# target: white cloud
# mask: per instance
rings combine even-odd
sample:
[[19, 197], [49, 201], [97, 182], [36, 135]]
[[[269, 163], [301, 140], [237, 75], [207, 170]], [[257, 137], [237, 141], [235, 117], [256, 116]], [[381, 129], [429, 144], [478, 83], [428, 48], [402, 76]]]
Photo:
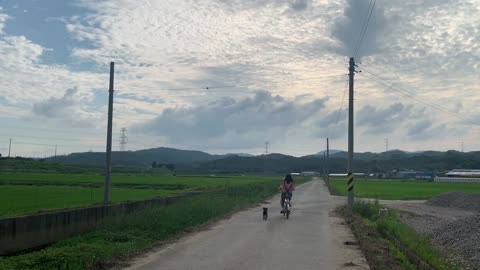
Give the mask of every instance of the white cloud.
[[319, 116], [319, 112], [323, 110], [328, 99], [318, 99], [302, 103], [298, 103], [280, 96], [272, 96], [269, 92], [259, 91], [254, 96], [238, 100], [230, 98], [225, 98], [202, 105], [191, 107], [179, 107], [165, 110], [157, 118], [135, 127], [137, 133], [144, 133], [166, 137], [167, 141], [190, 145], [208, 145], [212, 147], [218, 147], [218, 141], [228, 142], [228, 147], [249, 147], [258, 144], [259, 136], [272, 139], [279, 139], [287, 137], [291, 130], [300, 128], [311, 119]]
[[6, 14], [3, 13], [3, 9], [0, 5], [0, 35], [4, 33], [4, 29], [6, 22], [10, 17]]
[[[346, 54], [353, 46], [346, 36], [355, 37], [364, 16], [362, 12], [352, 12], [352, 6], [367, 7], [368, 0], [342, 1], [269, 0], [221, 1], [203, 0], [157, 1], [109, 0], [103, 1], [81, 0], [76, 3], [89, 11], [85, 14], [63, 19], [72, 38], [82, 42], [70, 44], [74, 61], [93, 65], [91, 72], [72, 72], [68, 66], [42, 64], [42, 57], [47, 49], [22, 36], [0, 35], [0, 53], [6, 57], [0, 64], [0, 91], [9, 107], [20, 108], [30, 115], [33, 104], [62, 98], [66, 89], [79, 86], [78, 95], [87, 105], [75, 104], [82, 113], [98, 117], [104, 116], [106, 103], [93, 109], [88, 105], [98, 98], [98, 89], [107, 89], [108, 62], [116, 61], [116, 84], [115, 125], [130, 125], [157, 117], [155, 123], [170, 126], [164, 139], [138, 137], [144, 144], [166, 143], [176, 147], [194, 146], [195, 140], [185, 137], [183, 141], [172, 139], [183, 135], [174, 133], [186, 128], [189, 134], [203, 134], [202, 128], [210, 121], [208, 117], [199, 119], [204, 113], [216, 120], [228, 100], [235, 104], [262, 90], [281, 96], [285, 103], [304, 103], [325, 98], [323, 111], [318, 117], [283, 126], [289, 136], [281, 137], [257, 128], [240, 137], [232, 125], [224, 125], [210, 138], [226, 148], [252, 145], [269, 137], [276, 138], [276, 145], [317, 145], [320, 136], [331, 135], [337, 121], [336, 143], [344, 145], [346, 101], [341, 108], [345, 77], [321, 77], [346, 73]], [[383, 136], [389, 136], [391, 143], [398, 142], [398, 148], [412, 149], [430, 146], [441, 148], [447, 140], [470, 140], [472, 147], [480, 147], [468, 125], [431, 108], [428, 104], [433, 103], [466, 117], [480, 113], [476, 106], [480, 101], [477, 82], [480, 66], [479, 1], [430, 0], [424, 1], [402, 1], [378, 2], [362, 47], [359, 66], [393, 82], [396, 88], [407, 89], [414, 100], [377, 84], [359, 74], [356, 78], [357, 143], [360, 150], [383, 150]], [[427, 145], [428, 136], [415, 136], [415, 141], [403, 139], [411, 133], [431, 134], [446, 126], [466, 130], [460, 136], [450, 129], [441, 133], [448, 139], [432, 136]], [[276, 113], [253, 118], [265, 123], [277, 123]], [[7, 17], [0, 17], [0, 33]], [[307, 153], [313, 151], [296, 149], [295, 153]], [[189, 120], [203, 124], [190, 126]], [[243, 124], [237, 117], [232, 123]], [[233, 86], [224, 88], [216, 88], [211, 86]], [[254, 117], [246, 113], [245, 120]], [[290, 123], [285, 115], [281, 120]]]

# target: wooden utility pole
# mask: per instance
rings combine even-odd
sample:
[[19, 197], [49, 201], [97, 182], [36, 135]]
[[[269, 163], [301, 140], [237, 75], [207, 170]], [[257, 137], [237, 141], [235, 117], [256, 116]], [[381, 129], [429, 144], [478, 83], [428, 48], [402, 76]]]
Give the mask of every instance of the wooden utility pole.
[[331, 184], [329, 182], [329, 138], [327, 138], [326, 141], [327, 145], [326, 156], [326, 179], [327, 185]]
[[323, 176], [325, 183], [327, 183], [328, 185], [327, 178], [326, 162], [326, 152], [323, 152]]
[[11, 151], [11, 144], [12, 140], [10, 137], [9, 142], [9, 146], [8, 157], [10, 157]]
[[351, 57], [349, 63], [349, 106], [348, 129], [348, 155], [347, 172], [348, 170], [347, 179], [348, 203], [348, 208], [350, 216], [353, 210], [354, 198], [354, 182], [353, 165], [354, 143], [354, 84], [355, 66], [355, 62], [353, 57]]
[[111, 161], [112, 139], [113, 106], [114, 84], [114, 62], [110, 62], [110, 71], [109, 92], [108, 115], [107, 135], [106, 156], [105, 180], [104, 185], [104, 203], [107, 204], [110, 202], [110, 189], [111, 167]]

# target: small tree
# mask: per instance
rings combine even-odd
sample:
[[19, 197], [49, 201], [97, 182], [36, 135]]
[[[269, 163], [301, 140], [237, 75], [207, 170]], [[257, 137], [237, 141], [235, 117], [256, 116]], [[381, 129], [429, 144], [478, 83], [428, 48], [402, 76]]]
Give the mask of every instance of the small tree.
[[157, 163], [155, 160], [152, 164], [152, 168], [157, 168]]

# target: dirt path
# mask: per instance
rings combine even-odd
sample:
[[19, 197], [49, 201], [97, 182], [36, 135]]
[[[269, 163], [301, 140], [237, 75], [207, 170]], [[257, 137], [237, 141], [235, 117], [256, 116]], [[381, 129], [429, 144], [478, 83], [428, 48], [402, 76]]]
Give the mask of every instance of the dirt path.
[[[289, 221], [280, 215], [279, 196], [275, 196], [269, 203], [238, 213], [227, 219], [220, 221], [209, 229], [183, 238], [175, 243], [164, 246], [145, 255], [135, 260], [128, 269], [175, 269], [180, 270], [209, 269], [213, 270], [228, 269], [274, 269], [278, 270], [305, 269], [369, 269], [365, 259], [358, 246], [344, 245], [345, 241], [356, 241], [347, 226], [342, 224], [342, 219], [331, 214], [336, 204], [329, 194], [327, 189], [320, 180], [315, 180], [297, 188], [293, 198], [293, 213]], [[262, 206], [269, 207], [269, 219], [264, 222], [261, 217]]]

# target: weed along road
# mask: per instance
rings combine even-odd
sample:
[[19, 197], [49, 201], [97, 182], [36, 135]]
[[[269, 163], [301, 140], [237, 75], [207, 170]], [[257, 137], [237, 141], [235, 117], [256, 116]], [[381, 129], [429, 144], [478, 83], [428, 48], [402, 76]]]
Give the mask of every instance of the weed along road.
[[[321, 180], [314, 180], [298, 187], [293, 196], [292, 205], [292, 214], [289, 220], [280, 215], [279, 196], [276, 196], [269, 202], [238, 213], [211, 226], [207, 229], [188, 235], [171, 244], [164, 245], [132, 261], [127, 269], [166, 269], [189, 270], [206, 269], [217, 270], [274, 269], [278, 270], [305, 269], [369, 269], [368, 265], [357, 245], [345, 245], [346, 241], [356, 242], [349, 229], [342, 223], [342, 219], [331, 214], [335, 204]], [[269, 217], [267, 221], [262, 220], [262, 210], [264, 206], [269, 208]]]

